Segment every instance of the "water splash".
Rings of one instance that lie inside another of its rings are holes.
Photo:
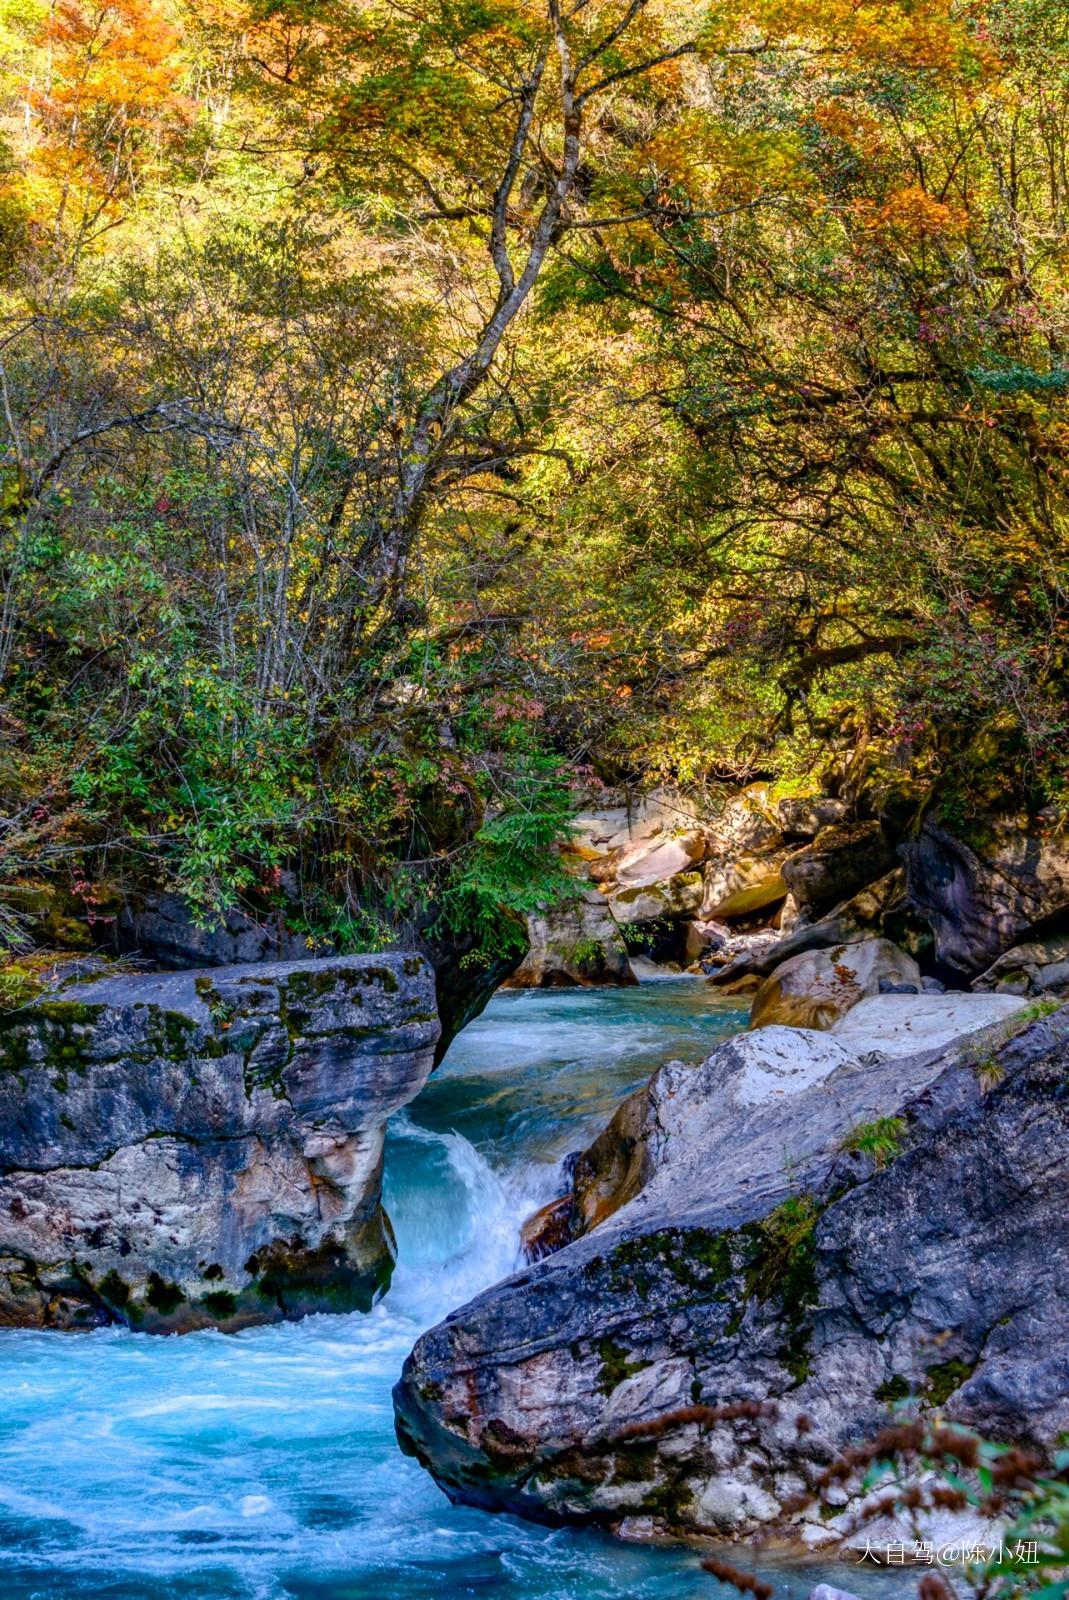
[[[440,1133],[419,1126],[403,1114],[391,1129],[384,1198],[398,1239],[398,1264],[387,1302],[424,1329],[487,1287],[514,1272],[523,1264],[519,1241],[518,1223],[563,1189],[559,1161],[522,1161],[503,1172],[495,1170],[466,1137],[455,1131]]]

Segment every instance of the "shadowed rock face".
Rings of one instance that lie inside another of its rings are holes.
[[[915,837],[908,838],[900,848],[912,903],[933,929],[937,959],[964,973],[982,972],[1033,929],[1060,917],[1069,917],[1069,844],[1051,829],[1010,817],[987,820],[983,837],[972,846],[957,838],[935,818],[928,817]]]
[[[115,929],[115,949],[145,958],[170,970],[309,959],[309,939],[287,930],[284,917],[277,913],[257,917],[236,908],[221,914],[210,928],[199,925],[192,905],[180,894],[151,892],[121,908]],[[503,924],[511,922],[516,936],[511,953],[487,959],[474,936],[435,930],[439,910],[432,901],[426,913],[396,930],[398,945],[425,955],[435,971],[437,1012],[441,1028],[434,1063],[439,1064],[453,1038],[484,1008],[491,996],[519,964],[524,947],[523,920],[502,912]],[[321,960],[333,953],[330,939],[321,942],[315,952]]]
[[[1050,1019],[989,1028],[942,1052],[859,1059],[828,1035],[808,1034],[772,1028],[728,1042],[698,1068],[672,1063],[654,1076],[646,1092],[641,1159],[625,1175],[633,1196],[593,1231],[460,1309],[417,1343],[395,1392],[399,1439],[456,1499],[552,1521],[584,1520],[639,1530],[743,1537],[762,1529],[816,1545],[846,1537],[850,1508],[828,1521],[783,1507],[813,1483],[836,1451],[880,1427],[890,1401],[912,1395],[920,1408],[938,1407],[994,1436],[1051,1444],[1069,1424],[1069,1208],[1064,1175],[1069,1158],[1068,1007]],[[898,1116],[881,1168],[856,1145],[868,1124]],[[741,1401],[774,1402],[777,1410],[703,1423],[687,1411]]]
[[[0,1323],[71,1328],[118,1320],[155,1333],[214,1325],[227,1329],[324,1310],[367,1309],[390,1278],[394,1250],[380,1195],[382,1151],[386,1117],[416,1095],[430,1072],[438,1032],[432,968],[421,956],[388,954],[109,978],[36,1003],[0,1021]]]

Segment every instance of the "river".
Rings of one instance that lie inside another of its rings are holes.
[[[693,1552],[626,1545],[594,1533],[547,1529],[450,1505],[419,1466],[400,1455],[393,1437],[390,1390],[420,1331],[517,1265],[518,1222],[552,1193],[558,1160],[603,1125],[622,1097],[665,1058],[699,1058],[743,1023],[743,1013],[691,980],[645,983],[639,989],[502,993],[456,1042],[439,1073],[390,1133],[385,1194],[398,1237],[399,1261],[391,1291],[369,1316],[327,1317],[228,1336],[207,1332],[166,1340],[114,1329],[65,1335],[10,1331],[0,1336],[0,1594],[12,1600],[429,1600],[724,1600],[733,1594],[701,1571]],[[823,1575],[868,1597],[893,1593],[875,1572],[770,1570],[778,1600],[800,1600]]]

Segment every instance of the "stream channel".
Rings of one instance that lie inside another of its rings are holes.
[[[550,1529],[451,1505],[426,1474],[396,1448],[389,1392],[419,1332],[518,1266],[518,1223],[553,1193],[559,1160],[603,1127],[623,1097],[665,1059],[699,1059],[745,1023],[745,1013],[692,979],[615,989],[500,993],[464,1032],[420,1098],[393,1124],[387,1146],[386,1201],[398,1238],[399,1262],[389,1294],[369,1315],[327,1316],[225,1336],[212,1332],[162,1339],[115,1329],[72,1334],[0,1332],[0,1595],[9,1600],[427,1600],[724,1600],[735,1594],[701,1571],[695,1551],[623,1544],[599,1533]],[[902,1596],[904,1579],[866,1569],[776,1568],[759,1565],[780,1600],[802,1600],[823,1577],[872,1600]]]

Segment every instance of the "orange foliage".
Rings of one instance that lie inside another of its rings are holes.
[[[121,111],[128,122],[150,123],[161,109],[171,109],[180,69],[178,49],[182,37],[176,26],[149,0],[108,0],[101,6],[84,5],[78,0],[60,0],[42,29],[41,42],[51,47],[52,73],[48,88],[34,97],[43,110],[74,116]]]
[[[854,209],[863,228],[872,235],[906,244],[928,240],[951,238],[964,232],[968,224],[967,215],[962,209],[937,200],[917,184],[910,184],[891,193],[881,205],[875,207],[870,201],[857,202]]]
[[[130,191],[154,146],[172,139],[189,121],[190,105],[180,91],[182,34],[170,15],[151,0],[108,0],[96,5],[77,0],[57,0],[36,41],[46,53],[37,78],[25,87],[25,101],[35,114],[33,142],[28,155],[37,221],[52,215],[81,225],[112,213],[120,199]],[[72,211],[71,198],[77,191],[83,203]]]
[[[811,119],[826,137],[836,139],[860,153],[870,156],[879,152],[886,142],[878,120],[872,113],[862,107],[850,104],[840,97],[821,102],[811,113]]]
[[[829,50],[881,67],[946,75],[956,74],[968,59],[979,62],[986,58],[986,48],[957,0],[757,0],[752,7],[752,21],[764,36],[776,40],[791,38],[826,41]]]

